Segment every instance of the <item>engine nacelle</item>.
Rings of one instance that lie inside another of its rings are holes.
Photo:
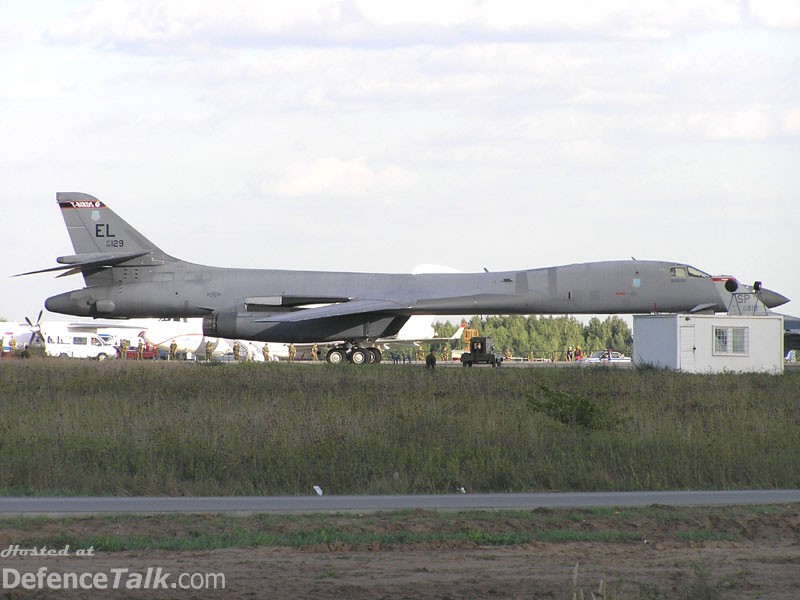
[[[408,319],[408,316],[401,316],[367,313],[308,319],[300,321],[267,321],[275,313],[265,313],[242,311],[214,313],[203,317],[203,332],[205,336],[268,342],[294,343],[303,343],[370,340],[396,335]]]

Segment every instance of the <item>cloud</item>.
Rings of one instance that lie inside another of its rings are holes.
[[[104,0],[82,8],[67,18],[54,23],[48,30],[49,39],[63,43],[78,42],[117,49],[153,50],[186,43],[193,48],[208,46],[239,47],[259,44],[259,39],[278,40],[285,37],[305,38],[304,31],[318,32],[332,26],[340,25],[342,3],[334,0],[297,0],[290,3],[266,2],[249,2],[245,0],[231,0],[224,5],[206,0],[145,0],[141,2],[129,0]]]
[[[781,112],[781,123],[782,131],[787,135],[796,137],[800,137],[800,107],[791,107]]]
[[[516,0],[407,0],[403,2],[388,2],[373,0],[297,0],[286,3],[231,0],[223,6],[212,0],[105,0],[87,6],[52,24],[47,32],[50,40],[60,43],[81,43],[134,52],[178,51],[185,52],[214,49],[287,45],[341,45],[381,47],[419,45],[449,45],[478,40],[497,42],[572,39],[581,36],[614,39],[663,39],[705,28],[734,26],[741,20],[738,0],[714,0],[698,3],[693,0],[654,0],[645,3],[634,0],[593,1],[587,0],[562,0],[550,3],[521,3]]]
[[[795,0],[750,0],[749,4],[750,14],[754,19],[769,27],[777,29],[795,29],[800,28],[800,3]]]
[[[734,107],[725,107],[715,111],[694,110],[683,112],[667,112],[654,116],[642,116],[634,120],[641,131],[660,136],[698,140],[721,141],[745,141],[754,142],[796,134],[792,129],[791,113],[781,119],[781,111],[776,111],[773,107],[758,105],[745,105]]]
[[[377,168],[371,167],[364,157],[348,160],[331,157],[326,157],[307,162],[293,163],[286,168],[284,176],[274,183],[265,182],[262,186],[262,192],[268,194],[274,193],[280,195],[293,197],[310,196],[345,197],[361,197],[382,195],[410,185],[416,179],[411,173],[399,167],[392,165]]]

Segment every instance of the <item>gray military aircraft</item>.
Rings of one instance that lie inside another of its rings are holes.
[[[82,273],[86,287],[47,298],[45,305],[49,311],[73,315],[109,318],[153,317],[158,318],[203,317],[206,336],[273,342],[334,342],[326,360],[336,363],[347,360],[359,364],[381,360],[373,341],[394,336],[412,314],[570,314],[726,311],[729,301],[724,292],[748,289],[729,276],[713,277],[689,265],[672,262],[631,260],[585,263],[515,271],[468,273],[393,274],[221,268],[190,263],[168,255],[92,195],[70,192],[57,194],[57,199],[76,254],[57,258],[59,266],[23,274],[64,270],[61,276]],[[763,287],[757,293],[769,308],[786,303],[788,299]]]

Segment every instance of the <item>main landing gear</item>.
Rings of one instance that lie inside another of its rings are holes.
[[[340,364],[345,362],[349,362],[357,365],[368,364],[376,364],[381,362],[382,355],[380,350],[375,347],[365,347],[347,344],[349,345],[337,346],[329,350],[326,355],[326,361],[330,364]]]

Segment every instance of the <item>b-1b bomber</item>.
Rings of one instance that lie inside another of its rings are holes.
[[[61,276],[81,273],[86,286],[48,298],[44,304],[48,310],[69,315],[108,318],[204,318],[204,335],[266,342],[329,343],[328,361],[334,363],[349,361],[358,364],[380,361],[380,351],[373,342],[379,338],[392,338],[412,315],[514,314],[616,314],[726,311],[732,291],[751,291],[769,308],[784,304],[789,299],[765,288],[746,286],[730,276],[714,277],[690,265],[672,261],[625,260],[584,263],[497,272],[405,274],[336,272],[215,267],[187,262],[167,254],[109,208],[104,202],[86,193],[59,192],[56,199],[76,253],[55,259],[60,266],[24,274],[63,271]]]

